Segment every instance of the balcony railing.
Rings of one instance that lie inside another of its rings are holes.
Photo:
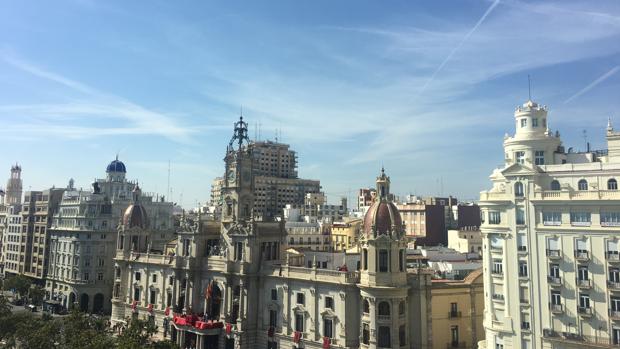
[[[561,277],[552,276],[548,276],[548,281],[549,285],[554,286],[561,286],[562,284],[562,282]]]
[[[390,321],[391,319],[390,315],[378,315],[378,320],[383,321]]]
[[[550,309],[552,313],[557,314],[563,313],[564,312],[563,305],[561,304],[549,304]]]
[[[524,330],[528,330],[529,332],[530,328],[530,323],[528,322],[522,322],[521,325],[521,329]]]
[[[592,316],[593,312],[593,310],[592,308],[588,306],[589,307],[583,307],[579,306],[578,308],[578,312],[580,315],[588,317]]]
[[[575,258],[579,261],[587,261],[590,259],[589,252],[589,251],[580,250],[576,250],[575,253]]]
[[[608,280],[607,283],[608,288],[613,291],[620,291],[620,282]]]
[[[527,252],[527,246],[518,246],[518,252]]]
[[[547,256],[551,259],[557,259],[561,258],[561,251],[556,249],[547,249],[546,252]]]
[[[616,310],[610,309],[609,312],[609,316],[612,320],[616,321],[620,321],[620,310]]]
[[[592,280],[578,279],[576,280],[578,288],[588,289],[592,287]]]
[[[620,344],[614,342],[608,337],[597,336],[583,335],[575,333],[565,332],[560,332],[550,329],[543,329],[543,338],[549,341],[577,345],[590,344],[594,344],[598,347],[609,348],[615,347],[619,347]]]
[[[612,263],[616,263],[620,262],[620,255],[618,251],[607,251],[606,254],[606,258],[608,262]]]
[[[503,303],[504,299],[504,295],[502,294],[493,294],[492,297],[495,300],[502,301]]]
[[[463,349],[467,348],[467,346],[465,342],[461,342],[453,341],[448,343],[447,342],[446,348],[448,349],[455,348],[459,349]]]
[[[462,316],[461,311],[450,311],[448,314],[449,318],[460,318]]]

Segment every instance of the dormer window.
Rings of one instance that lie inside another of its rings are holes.
[[[523,118],[522,120],[521,118],[521,128],[523,128],[527,126],[527,119]]]
[[[518,151],[516,152],[515,153],[515,159],[516,163],[520,164],[524,164],[525,160],[525,152],[523,151]]]
[[[578,182],[578,190],[583,191],[589,190],[588,189],[588,182],[584,179],[583,179]]]

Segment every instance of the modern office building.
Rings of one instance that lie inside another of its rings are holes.
[[[480,348],[607,348],[620,346],[620,261],[619,254],[620,232],[620,192],[617,187],[620,176],[620,133],[614,131],[610,122],[607,128],[607,150],[593,151],[588,147],[582,152],[564,149],[558,132],[551,132],[548,108],[530,100],[515,110],[515,134],[504,138],[505,165],[491,174],[492,189],[481,192],[480,205],[484,221],[481,226],[483,242],[485,309],[484,325],[487,338],[479,344]]]

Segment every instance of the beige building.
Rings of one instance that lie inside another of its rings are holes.
[[[448,348],[471,349],[477,348],[477,343],[484,338],[483,318],[484,310],[484,289],[482,268],[472,272],[462,280],[433,280],[431,293],[432,305],[431,323],[433,342],[432,349],[444,349]]]
[[[462,253],[477,253],[482,255],[482,237],[480,231],[478,227],[463,227],[465,228],[458,229],[448,230],[448,247],[453,249]]]
[[[505,165],[491,174],[492,189],[481,192],[480,206],[484,220],[482,226],[485,294],[485,320],[486,340],[479,343],[481,348],[610,348],[620,346],[620,260],[619,256],[620,196],[617,185],[620,178],[620,133],[614,131],[611,122],[607,128],[607,150],[579,152],[565,151],[558,132],[549,131],[547,108],[532,101],[528,101],[515,110],[516,133],[504,139]]]
[[[332,223],[331,228],[331,244],[334,251],[343,251],[348,250],[357,246],[359,235],[361,232],[363,220],[359,218],[346,218],[342,221],[337,221]]]

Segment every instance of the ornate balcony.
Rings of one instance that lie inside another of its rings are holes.
[[[548,283],[550,286],[554,286],[557,287],[562,286],[562,282],[561,277],[549,276],[548,277]]]
[[[588,289],[592,288],[592,280],[588,280],[578,279],[576,281],[578,289],[579,288],[584,289]]]
[[[561,257],[561,251],[556,249],[548,249],[547,248],[546,253],[549,259],[560,259]]]

